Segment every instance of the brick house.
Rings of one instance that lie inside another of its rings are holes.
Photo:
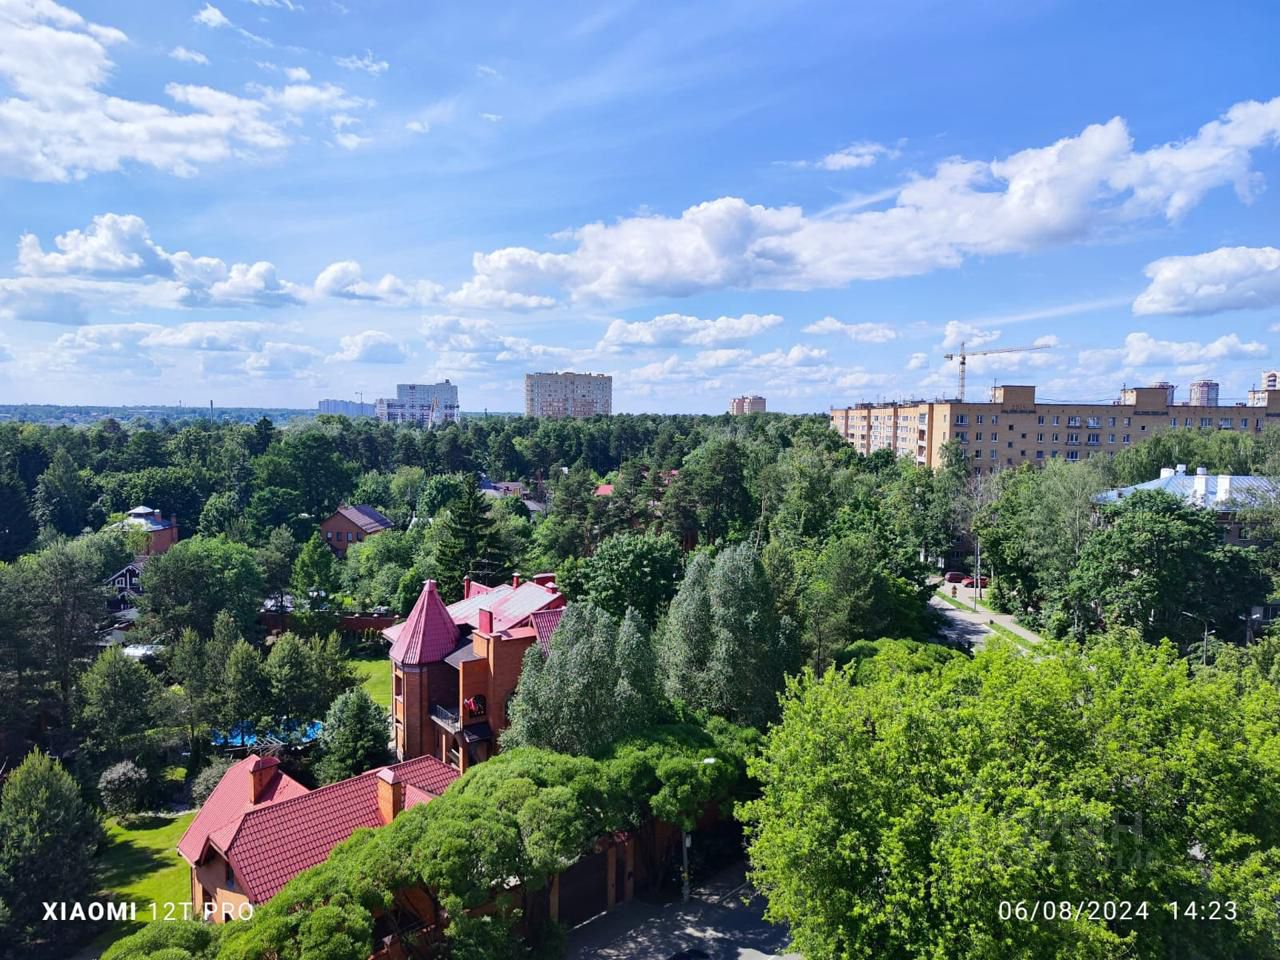
[[[355,543],[362,542],[368,537],[394,528],[394,524],[385,516],[370,505],[342,505],[330,516],[321,522],[319,526],[326,543],[340,557],[344,557],[348,548]]]
[[[385,826],[400,812],[438,797],[460,774],[430,756],[379,768],[311,791],[281,771],[278,759],[250,754],[228,770],[178,842],[178,851],[189,865],[193,915],[220,923],[238,917],[241,905],[264,903],[300,872],[324,861],[332,850],[359,828]]]
[[[396,756],[402,760],[430,755],[462,771],[497,752],[497,737],[509,724],[507,710],[517,685],[525,651],[537,641],[545,650],[566,603],[551,574],[542,574],[526,582],[515,576],[510,584],[490,587],[464,579],[464,598],[446,608],[433,581],[428,581],[407,620],[382,631],[391,644],[390,656],[393,682],[393,721]]]
[[[128,511],[123,520],[116,524],[114,528],[129,531],[140,529],[146,533],[146,541],[141,553],[145,556],[159,555],[167,551],[179,539],[179,528],[176,514],[166,521],[162,515],[161,511],[144,505],[139,505]]]

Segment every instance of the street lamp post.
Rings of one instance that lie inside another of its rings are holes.
[[[690,878],[688,853],[692,838],[682,824],[681,833],[682,865],[682,902],[687,904],[690,899]],[[717,763],[717,757],[705,757],[701,762],[704,767]]]
[[[1202,666],[1207,665],[1207,655],[1209,632],[1209,624],[1207,619],[1185,611],[1181,611],[1181,615],[1202,623],[1204,631],[1202,645]]]

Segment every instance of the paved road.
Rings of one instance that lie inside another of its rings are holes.
[[[1030,645],[1039,644],[1042,639],[1039,635],[1018,624],[1012,616],[993,612],[981,607],[976,613],[971,609],[959,610],[938,595],[930,597],[930,605],[945,617],[943,629],[950,639],[971,642],[976,650],[982,649],[988,636],[992,634],[989,624],[993,622],[1023,638]],[[961,587],[957,599],[962,602],[971,601],[972,591]]]
[[[568,937],[566,956],[571,960],[663,960],[680,951],[697,947],[713,960],[769,960],[783,956],[799,960],[799,954],[786,954],[789,938],[785,927],[773,926],[763,920],[764,901],[744,881],[744,868],[739,864],[724,871],[708,883],[695,890],[689,903],[655,904],[634,900],[575,929]]]

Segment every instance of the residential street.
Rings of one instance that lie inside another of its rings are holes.
[[[655,904],[634,900],[577,928],[569,934],[566,956],[573,960],[663,960],[683,950],[702,950],[710,960],[761,960],[778,957],[800,958],[798,954],[786,953],[789,941],[786,929],[763,921],[764,900],[745,882],[745,867],[740,864],[725,869],[713,879],[694,890],[690,903]]]
[[[1042,638],[1037,634],[1018,624],[1012,616],[999,613],[980,607],[976,613],[971,609],[973,589],[960,587],[958,591],[957,601],[970,604],[969,608],[962,610],[949,603],[939,595],[930,597],[930,605],[945,617],[943,630],[950,639],[972,643],[974,651],[982,649],[985,645],[987,637],[994,632],[989,625],[993,622],[1017,635],[1029,645],[1039,644]]]

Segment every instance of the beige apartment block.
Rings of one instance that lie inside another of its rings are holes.
[[[1256,405],[1209,406],[1171,403],[1171,390],[1164,384],[1150,387],[1126,388],[1119,401],[1109,404],[1039,403],[1034,385],[1011,385],[993,388],[991,402],[947,400],[865,404],[831,409],[831,427],[864,455],[886,448],[934,469],[942,465],[943,445],[956,440],[975,473],[991,472],[1029,462],[1039,464],[1051,459],[1078,461],[1114,454],[1161,432],[1174,429],[1209,429],[1259,433],[1270,423],[1280,424],[1280,390],[1267,391],[1264,403]]]
[[[612,414],[612,376],[600,374],[564,372],[540,372],[525,375],[525,415],[531,417],[587,417]]]

